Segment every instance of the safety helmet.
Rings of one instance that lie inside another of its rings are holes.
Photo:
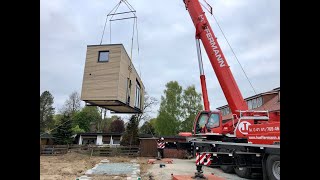
[[[164,140],[163,136],[162,138],[161,136],[160,140]]]

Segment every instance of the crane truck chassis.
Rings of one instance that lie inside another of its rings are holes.
[[[255,137],[257,141],[255,141],[249,138],[238,138],[234,135],[230,134],[225,135],[216,133],[211,133],[201,134],[196,128],[201,116],[207,111],[203,111],[198,113],[195,119],[194,126],[195,127],[193,135],[185,133],[180,133],[180,135],[188,137],[189,141],[185,143],[177,142],[175,148],[187,150],[193,157],[196,157],[196,166],[197,171],[195,177],[203,178],[202,166],[219,167],[226,173],[232,173],[234,172],[239,176],[243,178],[252,178],[252,173],[262,173],[263,180],[276,180],[280,179],[280,137],[273,135],[281,130],[279,124],[275,126],[270,126],[273,128],[260,128],[258,123],[248,126],[248,133],[245,134],[251,137]],[[238,125],[248,119],[241,119],[244,118],[250,118],[246,116],[242,116],[247,111],[240,111],[240,117],[238,122],[235,126],[236,131],[242,128]],[[204,127],[210,131],[210,126],[208,126],[209,121],[207,120]],[[263,119],[261,116],[253,118],[258,118],[256,121]],[[210,113],[221,113],[217,111],[210,111]],[[265,129],[266,133],[261,132],[261,129]]]
[[[262,173],[262,174],[264,180],[269,179],[271,180],[276,179],[280,179],[280,145],[265,145],[261,144],[239,143],[228,142],[214,141],[207,141],[195,140],[190,142],[195,153],[196,158],[200,160],[196,164],[198,172],[196,173],[202,174],[201,169],[203,165],[214,167],[220,167],[224,172],[229,173],[235,172],[238,176],[244,178],[251,178],[253,172]]]

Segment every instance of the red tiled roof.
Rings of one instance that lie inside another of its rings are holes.
[[[255,98],[266,95],[271,94],[276,94],[280,91],[280,87],[276,88],[272,90],[265,92],[261,93],[248,97],[244,99],[245,101],[250,100],[254,98]],[[229,107],[228,105],[224,105],[224,106],[219,107],[216,109],[220,110],[224,108]]]
[[[257,108],[253,109],[254,110],[261,110],[276,111],[280,111],[280,101],[278,101],[278,96],[273,97],[271,100],[270,100],[261,106]],[[224,116],[222,116],[222,119],[225,120],[232,119],[232,113],[230,113]]]
[[[263,105],[263,106],[257,108],[254,110],[261,110],[276,111],[280,111],[280,101],[278,101],[278,98],[280,97],[276,96],[274,97]]]

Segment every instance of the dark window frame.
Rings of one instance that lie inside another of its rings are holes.
[[[110,56],[110,51],[109,50],[105,50],[103,51],[98,51],[98,63],[106,63],[110,61],[109,54]],[[100,61],[100,53],[104,53],[102,52],[108,52],[108,60],[106,61]]]
[[[135,99],[134,106],[137,108],[141,109],[142,108],[141,105],[141,98],[142,100],[141,95],[141,86],[138,80],[139,79],[136,79],[136,83],[135,92],[136,90],[135,95]],[[139,88],[139,94],[137,91]],[[138,100],[138,105],[136,101]]]

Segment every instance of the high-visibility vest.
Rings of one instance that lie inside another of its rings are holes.
[[[165,147],[165,142],[157,142],[157,148],[160,149],[164,149]]]

